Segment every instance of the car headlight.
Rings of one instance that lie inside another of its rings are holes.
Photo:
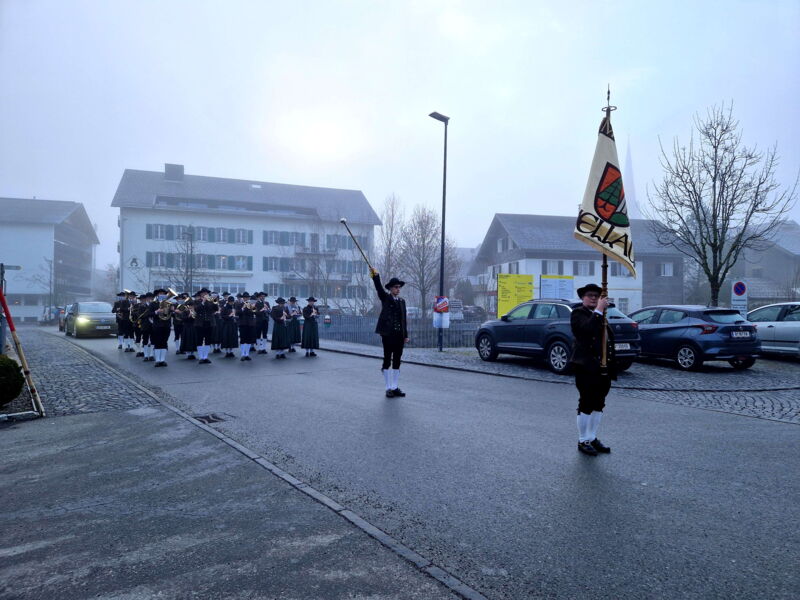
[[[76,323],[80,324],[84,324],[89,322],[90,321],[88,318],[84,317],[77,317],[76,319]]]

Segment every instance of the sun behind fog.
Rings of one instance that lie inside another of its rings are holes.
[[[320,108],[293,110],[276,117],[267,133],[267,143],[281,152],[286,152],[310,162],[319,163],[333,163],[342,162],[350,159],[364,148],[365,141],[361,123],[356,119],[341,112]]]

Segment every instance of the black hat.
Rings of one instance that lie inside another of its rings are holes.
[[[211,292],[210,290],[204,287],[199,290],[198,291],[195,295],[196,296],[200,294],[205,293],[210,294]]]
[[[157,288],[159,289],[155,289],[153,293],[155,295],[163,294],[167,294],[168,292],[168,291],[162,288]]]
[[[236,298],[242,298],[242,294],[243,293],[239,292],[236,294]]]
[[[260,291],[253,294],[259,297],[266,297],[267,295],[264,291]]]
[[[123,297],[127,296],[127,294],[124,290],[116,295],[118,297]]]
[[[249,298],[250,296],[250,294],[246,291],[241,294],[242,299],[243,298]]]
[[[126,295],[131,295],[135,296],[137,295],[135,291],[130,290],[126,290]]]
[[[154,294],[150,292],[145,292],[138,297],[143,298],[147,298],[154,297]]]
[[[601,295],[602,290],[599,286],[593,283],[590,283],[580,288],[578,288],[577,293],[578,297],[582,298],[588,292],[595,292]]]
[[[231,295],[229,291],[224,291],[221,295],[226,298]]]
[[[312,296],[311,296],[306,299],[307,302],[315,302],[318,300]]]
[[[388,283],[386,283],[384,287],[387,289],[389,289],[393,287],[398,285],[401,287],[405,285],[405,282],[400,280],[396,277],[392,277]]]
[[[234,303],[235,301],[235,300],[234,296],[229,294],[226,299],[226,302],[230,303]]]
[[[297,298],[295,296],[291,296],[289,299],[289,303],[290,302],[296,303],[297,302]]]
[[[286,302],[285,298],[279,297],[276,299],[276,303],[278,304],[282,304]]]
[[[198,291],[192,296],[195,298],[200,298],[202,294],[202,291]]]

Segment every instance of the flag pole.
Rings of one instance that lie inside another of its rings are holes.
[[[608,327],[607,316],[607,308],[603,310],[602,352],[601,350],[601,372],[606,373],[608,368],[607,361],[608,357],[607,352],[607,331]],[[601,298],[608,298],[608,278],[607,274],[608,268],[608,262],[606,253],[602,253],[602,263],[601,270],[602,274],[601,285]],[[617,108],[610,105],[610,83],[607,90],[607,106],[603,109],[606,114],[607,126],[610,126],[610,113]]]

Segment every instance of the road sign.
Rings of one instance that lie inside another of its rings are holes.
[[[731,308],[738,311],[744,316],[746,316],[748,305],[748,291],[746,282],[739,280],[732,282],[731,295]]]

